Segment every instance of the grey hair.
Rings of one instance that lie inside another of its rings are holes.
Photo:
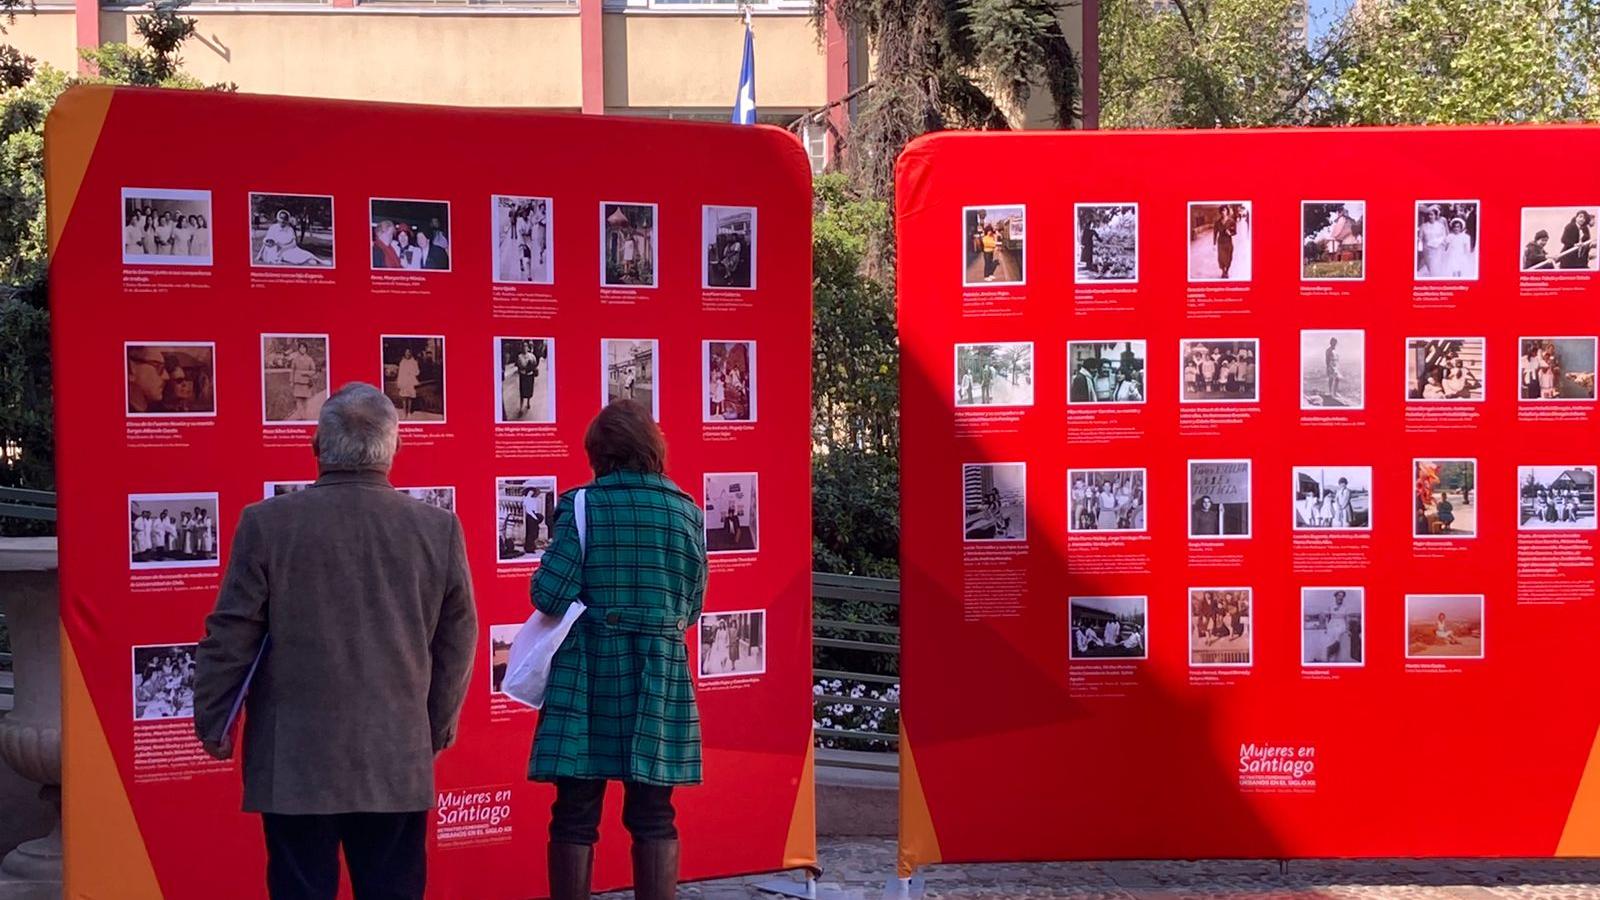
[[[349,382],[331,395],[321,408],[315,438],[315,446],[319,463],[323,469],[389,469],[398,448],[398,413],[390,399],[378,387],[362,382]]]

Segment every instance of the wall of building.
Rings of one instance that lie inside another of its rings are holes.
[[[0,36],[0,43],[12,45],[41,64],[46,64],[71,72],[77,69],[76,31],[75,10],[71,7],[43,7],[34,12],[18,14],[13,22],[5,23],[6,34]]]
[[[731,106],[741,62],[743,23],[737,14],[695,14],[642,11],[604,15],[605,107],[700,108]],[[754,16],[757,100],[760,108],[814,109],[827,103],[826,55],[807,14],[779,14]]]

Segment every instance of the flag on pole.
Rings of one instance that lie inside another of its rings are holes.
[[[735,102],[732,109],[731,120],[732,124],[754,125],[756,120],[755,82],[754,63],[753,34],[749,10],[744,13],[745,34],[744,39],[743,56]]]

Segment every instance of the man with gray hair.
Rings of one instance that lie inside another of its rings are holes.
[[[339,887],[339,854],[342,847],[356,898],[422,898],[425,886],[427,818],[434,801],[434,756],[452,744],[475,658],[478,630],[461,526],[456,516],[395,491],[387,476],[398,447],[398,415],[391,401],[373,385],[351,382],[323,404],[313,444],[321,476],[309,488],[249,506],[241,514],[221,589],[198,650],[194,718],[197,734],[210,755],[226,760],[234,750],[229,726],[235,698],[247,683],[243,740],[244,809],[262,814],[268,855],[267,886],[272,900],[334,900]]]

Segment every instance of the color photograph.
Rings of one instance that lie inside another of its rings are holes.
[[[1479,202],[1475,200],[1454,201],[1420,201],[1416,202],[1415,275],[1416,280],[1473,281],[1478,279]]]
[[[1247,587],[1189,588],[1189,662],[1192,667],[1250,667],[1252,663],[1253,637],[1252,620],[1252,589]]]
[[[1147,596],[1083,596],[1068,599],[1071,639],[1069,645],[1069,658],[1074,661],[1105,659],[1146,659],[1148,655],[1147,624]]]
[[[1137,404],[1145,402],[1147,349],[1145,340],[1071,341],[1067,344],[1069,377],[1068,403],[1072,405],[1117,404]]]
[[[964,255],[963,284],[970,287],[999,286],[1019,286],[1025,284],[1025,206],[1018,204],[963,208],[965,250]]]
[[[1123,469],[1069,469],[1067,474],[1069,489],[1069,533],[1141,533],[1147,531],[1146,470],[1142,468]]]
[[[284,425],[314,425],[329,394],[329,339],[327,335],[264,334],[262,338],[263,392],[264,423]]]
[[[963,484],[964,540],[971,542],[996,542],[1025,541],[1027,536],[1026,495],[1026,468],[1023,462],[1009,463],[969,463],[963,465]]]
[[[385,392],[399,412],[401,423],[443,424],[446,420],[445,361],[445,340],[443,336],[386,336],[380,337],[383,383]]]
[[[755,472],[739,473],[706,473],[704,477],[704,519],[706,551],[711,554],[753,553],[759,550],[759,509],[758,480]]]
[[[532,563],[538,561],[549,544],[553,533],[553,519],[558,503],[557,482],[554,476],[496,478],[496,532],[498,540],[497,560],[501,563]]]
[[[1259,401],[1259,340],[1254,338],[1244,339],[1188,339],[1180,341],[1180,402],[1185,403],[1254,403]]]
[[[495,283],[520,284],[553,284],[554,253],[553,248],[553,203],[549,197],[534,197],[495,195],[491,199],[491,232],[494,242],[493,270]]]
[[[1009,343],[957,344],[955,348],[955,394],[957,407],[1024,407],[1033,405],[1033,345],[1030,341]]]
[[[1246,459],[1190,460],[1188,464],[1188,488],[1190,504],[1188,536],[1192,539],[1241,539],[1250,537],[1252,529],[1251,478],[1252,461]]]
[[[502,424],[549,424],[555,422],[556,408],[554,342],[552,338],[522,337],[495,337],[494,355],[496,362],[496,422]]]
[[[210,266],[213,262],[212,235],[212,200],[210,191],[142,188],[123,188],[121,192],[123,245],[122,261],[126,265],[163,266]]]
[[[1595,253],[1595,227],[1596,212],[1600,205],[1592,205],[1585,207],[1523,207],[1521,213],[1522,250],[1519,270],[1525,273],[1577,274],[1596,271],[1600,266],[1600,256]]]
[[[169,418],[210,417],[216,415],[215,370],[215,342],[126,342],[124,346],[127,363],[127,415],[131,418]]]
[[[1301,356],[1301,410],[1359,410],[1364,408],[1364,330],[1302,330],[1300,334]]]
[[[1367,466],[1297,466],[1293,468],[1294,489],[1294,531],[1370,531],[1372,527],[1372,468]]]
[[[749,610],[723,613],[701,613],[698,630],[698,645],[699,674],[701,678],[715,678],[764,674],[766,670],[765,643],[765,610]]]
[[[1252,210],[1250,201],[1190,202],[1188,208],[1188,279],[1190,283],[1223,282],[1248,283],[1252,276]]]
[[[219,566],[218,497],[217,493],[175,493],[171,494],[129,494],[128,499],[130,526],[130,563],[133,570],[212,568]]]
[[[756,345],[754,341],[708,341],[702,342],[702,369],[704,376],[702,415],[703,422],[756,422]]]
[[[133,646],[132,651],[133,720],[192,719],[194,714],[194,686],[197,644]]]
[[[702,206],[702,243],[704,250],[702,287],[710,289],[754,289],[756,285],[756,228],[757,210],[751,207],[714,206]]]
[[[1364,629],[1364,589],[1360,587],[1308,587],[1301,590],[1302,635],[1301,641],[1303,667],[1359,667],[1364,665],[1365,634]]]
[[[653,288],[658,286],[658,213],[656,204],[601,202],[601,285],[607,287]]]
[[[1596,399],[1596,380],[1597,338],[1592,336],[1579,337],[1524,337],[1519,340],[1519,401],[1570,401],[1591,402]]]
[[[508,670],[510,649],[515,638],[525,623],[513,623],[511,624],[493,624],[489,626],[490,696],[503,695],[503,683]]]
[[[335,266],[334,245],[334,202],[332,196],[249,193],[251,266],[262,268],[331,268]]]
[[[1117,204],[1075,204],[1075,249],[1076,255],[1075,282],[1080,283],[1132,284],[1138,282],[1138,205],[1133,203]]]
[[[1362,281],[1365,275],[1365,201],[1305,201],[1301,203],[1302,219],[1302,245],[1301,278],[1306,281]]]
[[[1477,535],[1477,516],[1473,496],[1475,488],[1476,459],[1415,459],[1412,466],[1414,491],[1414,536],[1418,538],[1447,539],[1472,538]]]
[[[602,339],[601,386],[603,406],[620,399],[630,399],[647,407],[656,421],[660,420],[660,399],[657,390],[659,368],[658,341],[649,339]]]
[[[451,270],[450,221],[450,203],[443,201],[372,198],[370,202],[370,218],[372,245],[372,269],[377,270],[400,270],[447,272]]]
[[[1406,618],[1406,659],[1446,658],[1479,659],[1484,658],[1484,594],[1407,594],[1405,598]]]
[[[1407,338],[1405,366],[1408,402],[1482,402],[1485,396],[1486,340],[1481,337],[1453,337],[1439,338]]]
[[[1519,529],[1525,531],[1592,531],[1596,529],[1596,466],[1577,465],[1573,466],[1518,466]]]

